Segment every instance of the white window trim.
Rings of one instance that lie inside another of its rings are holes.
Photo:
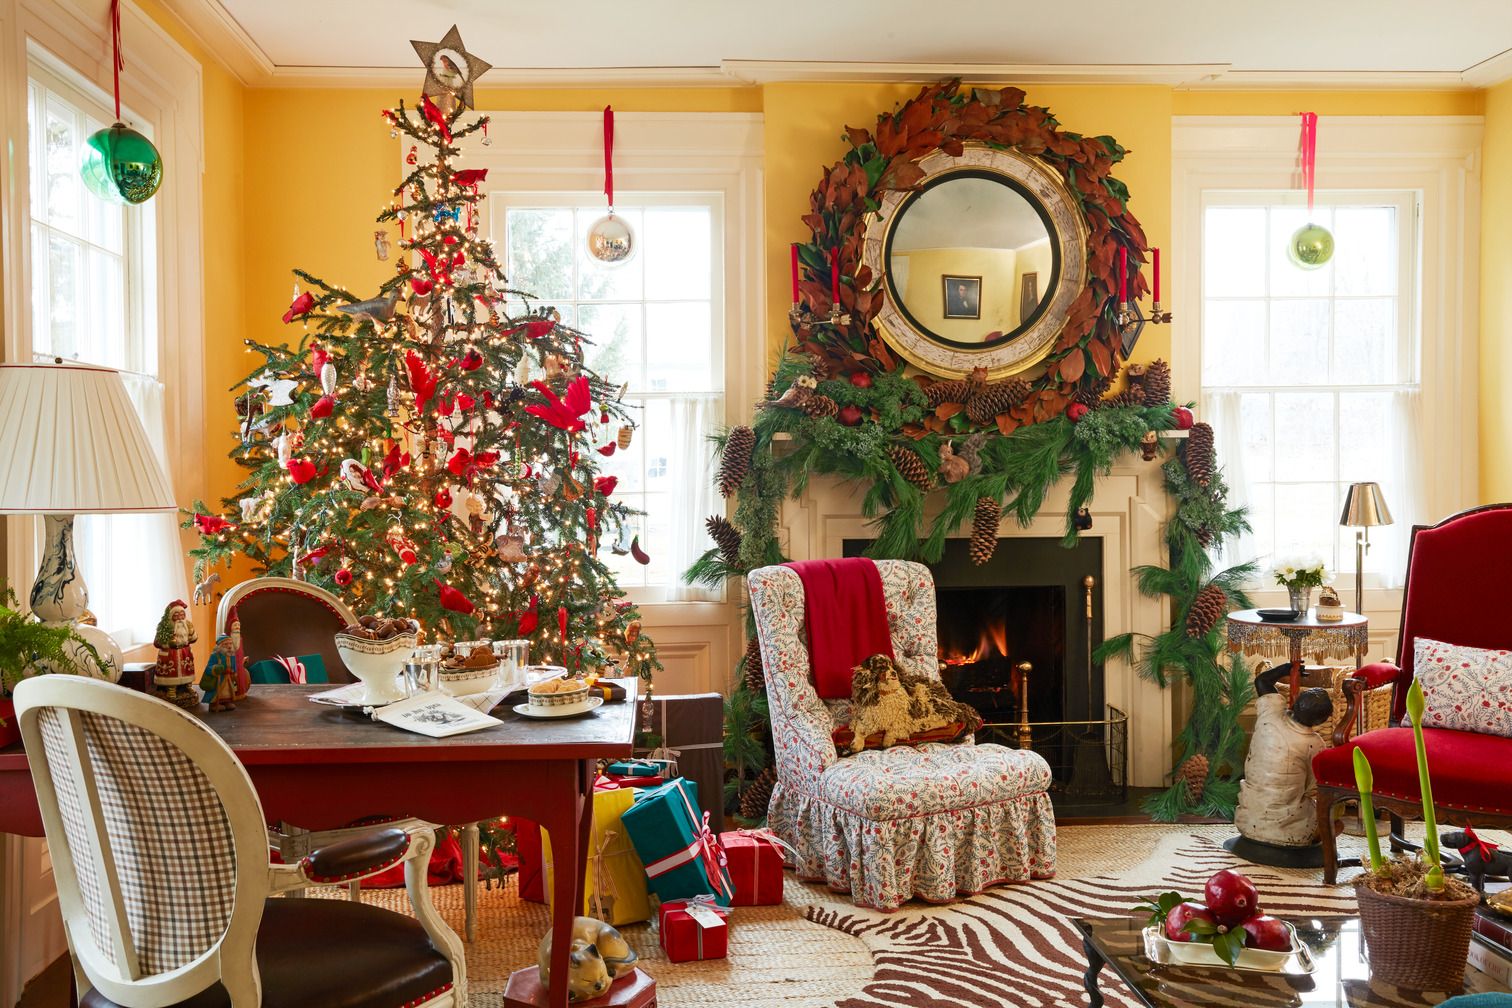
[[[153,123],[155,143],[164,159],[166,181],[154,200],[158,229],[157,310],[159,374],[167,387],[166,424],[175,493],[180,505],[208,496],[204,480],[204,345],[202,222],[203,126],[202,75],[199,63],[130,0],[121,4],[122,44],[130,63],[121,77],[123,116],[130,110]],[[7,151],[4,199],[0,199],[0,262],[4,262],[3,292],[4,360],[20,360],[30,353],[30,201],[26,93],[29,57],[36,56],[98,89],[98,97],[111,104],[111,55],[106,1],[99,0],[0,0],[0,141]],[[37,562],[34,520],[6,520],[6,577],[13,586],[30,586]]]
[[[1480,116],[1408,117],[1320,116],[1318,135],[1318,189],[1417,191],[1421,206],[1418,309],[1425,448],[1424,505],[1429,515],[1445,516],[1478,502],[1477,390],[1480,211],[1480,156],[1483,120]],[[1199,399],[1201,385],[1202,231],[1204,190],[1284,190],[1297,188],[1298,117],[1294,116],[1234,117],[1177,116],[1172,121],[1172,224],[1173,310],[1178,323],[1173,332],[1172,358],[1175,396],[1180,401]],[[1367,590],[1366,612],[1371,618],[1372,658],[1389,648],[1397,630],[1400,590]],[[1263,605],[1280,592],[1256,593]]]
[[[722,195],[725,248],[723,267],[724,311],[725,425],[747,422],[749,404],[758,400],[765,381],[766,355],[763,194],[763,116],[752,113],[616,113],[614,159],[616,190],[628,194],[635,192],[710,192]],[[489,169],[487,189],[515,192],[601,191],[603,184],[603,122],[601,113],[479,112],[490,117],[487,147],[480,132],[462,139],[459,164]],[[655,611],[657,621],[684,626],[738,624],[729,614],[728,602],[652,602],[642,608]],[[731,653],[723,664],[712,663],[707,672],[713,689],[726,680],[736,656]],[[406,142],[395,151],[400,179],[412,168],[402,161],[409,148]],[[677,651],[678,641],[657,637],[659,651]]]

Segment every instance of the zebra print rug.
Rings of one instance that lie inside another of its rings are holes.
[[[1082,978],[1087,962],[1070,918],[1125,916],[1146,897],[1171,888],[1199,899],[1205,881],[1220,868],[1239,868],[1257,884],[1266,910],[1279,916],[1354,911],[1351,886],[1323,887],[1320,872],[1269,868],[1238,861],[1219,845],[1230,830],[1197,829],[1187,834],[1169,833],[1139,866],[1128,871],[998,888],[948,906],[913,909],[911,904],[891,916],[832,905],[808,907],[807,919],[853,936],[871,948],[876,976],[854,996],[836,1001],[836,1008],[1046,1008],[1086,1004]],[[1135,1008],[1139,1006],[1110,970],[1103,970],[1102,989],[1108,1006]]]

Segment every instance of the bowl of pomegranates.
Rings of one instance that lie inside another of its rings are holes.
[[[1284,971],[1294,961],[1305,971],[1311,971],[1310,958],[1291,924],[1264,913],[1256,887],[1246,876],[1228,869],[1215,873],[1207,882],[1201,899],[1187,899],[1177,892],[1166,892],[1137,908],[1151,914],[1145,933],[1147,944],[1157,961],[1187,965],[1205,965],[1274,972]]]

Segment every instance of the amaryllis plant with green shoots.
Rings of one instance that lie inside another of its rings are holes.
[[[1422,725],[1424,706],[1424,695],[1420,684],[1414,680],[1409,689],[1406,700],[1406,709],[1411,721],[1417,763],[1425,837],[1423,848],[1423,860],[1426,867],[1423,884],[1429,894],[1442,894],[1445,889],[1445,879],[1441,862],[1436,813],[1434,805]],[[1356,748],[1353,755],[1356,780],[1360,795],[1360,815],[1365,831],[1372,875],[1381,875],[1387,863],[1382,856],[1372,797],[1373,775],[1369,761],[1362,749]]]

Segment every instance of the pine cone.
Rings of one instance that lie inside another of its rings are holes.
[[[1157,359],[1147,367],[1142,383],[1144,405],[1150,406],[1163,405],[1170,402],[1171,384],[1171,373],[1169,365],[1162,359]]]
[[[1224,590],[1216,584],[1209,584],[1197,594],[1186,616],[1185,632],[1189,637],[1198,638],[1205,637],[1226,613],[1228,598]]]
[[[968,393],[968,384],[965,380],[936,381],[923,389],[929,406],[933,408],[949,402],[965,403]]]
[[[1214,447],[1214,435],[1211,426],[1205,422],[1198,422],[1193,425],[1185,442],[1179,449],[1180,456],[1190,478],[1199,486],[1206,487],[1210,482],[1213,475],[1215,462]]]
[[[808,416],[818,419],[832,417],[838,412],[839,406],[829,395],[815,394],[810,396],[799,406]]]
[[[745,685],[751,691],[755,693],[764,693],[765,687],[764,671],[758,639],[754,636],[748,640],[743,662],[743,669]]]
[[[706,529],[716,544],[726,564],[733,567],[739,565],[739,556],[742,539],[740,531],[725,517],[717,515],[709,517],[706,521]]]
[[[1098,405],[1105,408],[1115,408],[1135,406],[1140,406],[1144,404],[1144,393],[1142,387],[1138,385],[1130,385],[1123,391],[1112,397],[1102,400]]]
[[[1011,378],[1005,381],[987,386],[977,395],[971,397],[967,404],[967,415],[975,424],[986,424],[992,422],[996,416],[1019,404],[1027,397],[1031,390],[1027,382],[1018,378]]]
[[[1194,753],[1182,762],[1175,774],[1178,781],[1184,785],[1189,802],[1194,805],[1201,800],[1205,787],[1210,768],[1208,757],[1201,753]]]
[[[776,779],[774,768],[768,767],[761,772],[741,793],[739,801],[739,812],[742,819],[749,821],[760,821],[766,818]]]
[[[976,565],[984,565],[992,558],[998,543],[998,527],[1001,515],[1000,503],[995,498],[981,497],[976,503],[969,546],[969,554],[971,562]]]
[[[1102,404],[1102,397],[1112,385],[1112,376],[1102,376],[1092,383],[1081,387],[1073,396],[1073,401],[1095,409]]]
[[[894,445],[888,448],[888,455],[893,464],[906,481],[921,490],[929,490],[932,483],[931,475],[924,461],[914,452],[901,446]]]
[[[740,425],[731,429],[722,454],[718,475],[718,486],[722,496],[729,497],[733,495],[749,473],[755,441],[755,432],[750,426]]]

